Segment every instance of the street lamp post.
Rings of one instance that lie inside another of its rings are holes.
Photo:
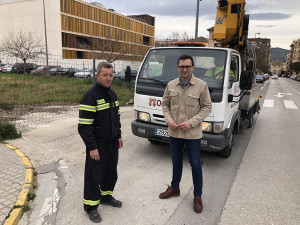
[[[45,39],[46,54],[46,64],[48,67],[48,53],[47,40],[47,36],[46,21],[45,8],[45,4],[44,0],[43,1],[43,9],[44,21],[44,25]]]
[[[195,43],[197,41],[198,33],[198,25],[199,11],[199,7],[200,1],[203,1],[201,0],[197,0],[197,4],[196,15],[196,19],[195,34]]]
[[[260,35],[262,33],[255,33],[255,40],[256,38],[256,34]]]

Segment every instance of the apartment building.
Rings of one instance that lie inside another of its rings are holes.
[[[91,59],[95,55],[99,60],[105,54],[110,54],[122,56],[121,59],[126,60],[141,61],[149,49],[154,46],[155,24],[155,18],[149,15],[138,15],[126,16],[118,13],[111,9],[106,9],[103,5],[95,3],[91,4],[81,0],[2,0],[0,3],[0,38],[12,32],[19,30],[26,32],[33,32],[35,36],[45,41],[45,34],[44,17],[46,21],[46,31],[49,54],[58,56],[65,59]]]
[[[287,69],[288,73],[292,74],[291,73],[294,71],[290,71],[290,66],[291,64],[296,62],[300,62],[300,39],[296,39],[298,40],[294,40],[291,44],[290,47],[290,51],[286,58],[287,60]]]

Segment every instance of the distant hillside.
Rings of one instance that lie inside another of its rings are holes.
[[[285,49],[279,48],[271,48],[271,61],[279,61],[286,62],[286,58],[287,54],[291,51]]]

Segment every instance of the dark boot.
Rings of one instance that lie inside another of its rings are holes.
[[[201,197],[194,197],[194,211],[197,213],[201,213],[203,209],[202,201]]]
[[[93,209],[87,214],[89,214],[89,218],[92,222],[96,223],[100,223],[102,219],[101,218],[101,217],[98,212],[97,209]]]
[[[112,197],[108,199],[106,199],[104,198],[100,200],[100,204],[109,205],[113,207],[121,208],[122,206],[122,202],[118,200],[113,197]]]
[[[167,199],[171,197],[176,197],[180,196],[180,190],[179,188],[175,189],[174,189],[169,186],[166,191],[160,194],[159,197],[161,199]]]

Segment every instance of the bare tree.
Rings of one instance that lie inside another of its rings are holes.
[[[177,32],[172,32],[172,33],[169,38],[169,39],[173,41],[177,41],[180,40],[180,34]]]
[[[189,38],[187,33],[185,30],[181,35],[181,40],[184,41],[188,41]]]
[[[26,65],[26,61],[29,59],[33,59],[39,56],[40,55],[45,54],[44,48],[42,44],[42,39],[36,38],[33,34],[32,32],[28,32],[18,31],[19,32],[14,32],[10,33],[1,40],[0,49],[1,52],[8,56],[19,58],[24,62],[24,72],[25,74]]]

